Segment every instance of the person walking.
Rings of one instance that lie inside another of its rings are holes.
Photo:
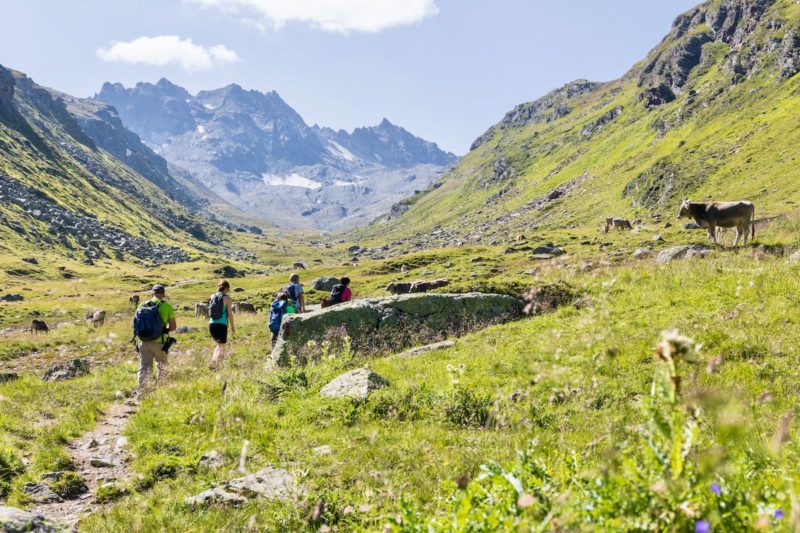
[[[280,291],[270,307],[269,326],[271,333],[271,347],[274,347],[278,339],[282,322],[282,318],[286,314],[289,303],[289,295],[284,291]]]
[[[154,368],[154,363],[157,363],[157,372],[156,383],[165,380],[169,372],[168,351],[174,340],[168,335],[177,329],[174,307],[166,300],[165,289],[164,285],[155,285],[152,289],[152,298],[139,306],[133,321],[134,337],[139,339],[138,349],[140,356],[140,364],[138,376],[137,396],[141,395],[149,384]]]
[[[209,331],[212,339],[217,343],[209,366],[209,370],[216,371],[223,362],[226,355],[226,348],[228,337],[228,333],[229,329],[232,337],[235,335],[234,315],[232,311],[232,300],[229,295],[230,289],[230,283],[226,280],[221,280],[218,285],[216,294],[212,295],[209,301]]]
[[[300,281],[300,275],[294,272],[290,277],[290,282],[287,286],[283,288],[281,292],[285,292],[288,296],[289,307],[294,309],[294,312],[299,313],[305,313],[305,303],[304,288]],[[290,308],[288,312],[292,312]]]

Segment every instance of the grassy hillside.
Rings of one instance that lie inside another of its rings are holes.
[[[654,213],[672,214],[682,199],[708,200],[746,199],[756,202],[758,218],[779,215],[794,211],[800,198],[800,170],[797,148],[800,144],[800,78],[795,73],[799,67],[800,43],[793,37],[800,32],[800,5],[790,0],[764,2],[710,2],[678,18],[671,33],[644,61],[619,80],[603,84],[576,82],[533,103],[520,105],[479,139],[453,172],[446,176],[440,186],[405,203],[411,206],[403,215],[378,221],[358,236],[380,240],[388,237],[424,246],[505,240],[519,233],[535,233],[567,227],[596,228],[607,215],[647,219]],[[766,11],[719,24],[720,9],[734,10],[753,5],[766,6]],[[566,188],[563,195],[551,195],[560,187]],[[720,25],[715,32],[708,24]]]

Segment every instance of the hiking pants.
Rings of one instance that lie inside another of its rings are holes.
[[[158,363],[158,374],[156,379],[156,383],[160,380],[164,380],[168,374],[168,355],[163,351],[161,342],[155,341],[144,341],[139,345],[140,359],[140,366],[138,374],[138,386],[140,390],[146,388],[149,383],[153,370],[154,361]]]

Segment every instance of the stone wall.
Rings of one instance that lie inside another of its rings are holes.
[[[449,336],[456,336],[494,324],[522,318],[524,305],[522,300],[506,295],[474,293],[461,294],[412,294],[393,297],[360,300],[301,315],[288,315],[284,317],[280,337],[272,352],[271,363],[286,365],[295,357],[301,362],[321,355],[323,342],[330,341],[332,353],[344,345],[343,338],[348,336],[353,350],[360,352],[398,351],[412,346],[436,341]]]

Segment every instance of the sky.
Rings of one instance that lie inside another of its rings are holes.
[[[0,64],[27,73],[35,82],[77,96],[93,96],[107,80],[128,86],[165,77],[193,93],[234,83],[261,91],[275,90],[311,124],[345,129],[378,124],[384,117],[460,156],[467,152],[472,141],[517,104],[532,100],[576,78],[605,81],[620,77],[666,35],[675,16],[697,4],[696,0],[137,0],[0,0]]]

